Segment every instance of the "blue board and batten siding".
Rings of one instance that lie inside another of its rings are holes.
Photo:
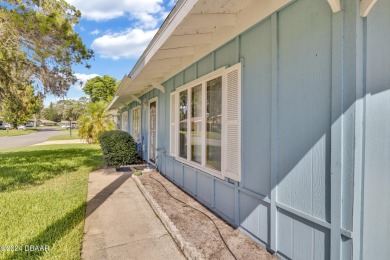
[[[365,114],[366,122],[365,126],[364,183],[364,196],[363,200],[364,204],[363,229],[362,250],[364,259],[390,259],[390,0],[379,1],[374,7],[368,17],[365,25],[366,31],[366,76],[365,80],[366,84]]]
[[[359,1],[350,0],[342,1],[342,11],[334,14],[325,0],[298,0],[267,18],[163,83],[165,94],[155,89],[140,97],[143,104],[154,97],[158,97],[158,168],[166,177],[254,239],[286,259],[385,259],[389,257],[390,175],[390,0],[379,0],[367,18],[363,19],[358,15]],[[242,181],[238,183],[219,179],[176,160],[169,155],[170,121],[170,93],[180,86],[224,66],[231,66],[242,61]],[[142,106],[142,137],[144,158],[148,159],[148,123],[147,108]],[[379,204],[378,198],[385,201]],[[135,106],[134,101],[129,108]]]

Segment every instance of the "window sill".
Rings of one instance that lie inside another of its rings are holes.
[[[222,173],[216,170],[214,170],[206,166],[203,166],[195,162],[189,161],[186,159],[179,157],[175,157],[173,156],[174,159],[179,162],[203,172],[209,174],[222,180],[224,180],[224,178],[222,175]]]

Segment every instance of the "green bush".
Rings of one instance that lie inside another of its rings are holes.
[[[110,131],[105,131],[100,134],[99,139],[100,145],[102,149],[103,153],[103,159],[106,165],[118,167],[120,166],[132,164],[138,162],[139,158],[136,148],[136,145],[134,140],[129,133],[123,131],[117,130]]]

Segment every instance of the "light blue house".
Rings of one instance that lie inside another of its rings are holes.
[[[169,179],[230,223],[283,259],[390,259],[390,0],[233,0],[179,0],[174,8],[128,76],[124,78],[115,98],[108,108],[119,116],[121,128],[131,133],[141,144],[143,157]]]

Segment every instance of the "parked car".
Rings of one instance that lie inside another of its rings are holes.
[[[8,129],[8,130],[13,128],[13,125],[9,123],[4,123],[5,128]]]
[[[0,130],[6,130],[5,123],[4,125],[3,121],[0,121]]]
[[[20,125],[16,128],[19,130],[26,130],[26,126],[24,125]]]
[[[29,127],[34,127],[34,124],[32,123],[28,123],[24,126]]]

